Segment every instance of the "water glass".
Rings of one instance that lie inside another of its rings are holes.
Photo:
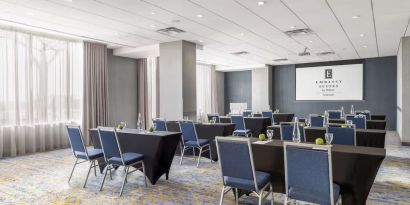
[[[188,116],[185,116],[183,117],[184,121],[188,121],[189,120]]]
[[[272,140],[273,136],[274,130],[270,129],[267,130],[267,135],[269,140]]]
[[[345,122],[349,125],[352,125],[353,123],[353,121],[352,120],[348,120]]]
[[[212,123],[215,124],[217,119],[216,117],[212,117]]]
[[[157,123],[153,123],[153,130],[156,131],[157,127]]]
[[[333,138],[333,133],[325,133],[325,137],[326,143],[327,145],[331,145]]]

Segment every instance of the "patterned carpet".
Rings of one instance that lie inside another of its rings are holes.
[[[142,173],[135,172],[130,175],[122,197],[118,197],[123,171],[119,170],[114,172],[112,182],[108,177],[102,193],[98,191],[103,176],[97,174],[97,178],[91,173],[87,188],[83,190],[82,186],[89,164],[82,164],[78,165],[70,184],[66,183],[74,159],[70,150],[60,150],[19,157],[0,159],[0,204],[112,204],[218,204],[221,188],[221,177],[217,163],[210,164],[207,159],[196,169],[193,159],[186,159],[181,167],[178,163],[178,158],[175,159],[170,176],[170,180],[160,179],[155,186],[144,187]],[[410,147],[387,145],[387,156],[380,169],[368,200],[366,204],[410,204]],[[257,204],[257,198],[251,195],[240,198],[240,204]],[[225,204],[233,204],[233,195],[229,194],[225,197]],[[276,204],[283,204],[283,195],[275,194]],[[389,133],[391,138],[394,134]]]

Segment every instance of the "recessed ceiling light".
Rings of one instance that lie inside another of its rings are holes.
[[[256,3],[260,6],[264,5],[266,3],[263,1],[259,1]]]
[[[204,16],[201,14],[197,14],[196,17],[201,18]]]
[[[156,13],[155,12],[151,12],[151,15],[155,15]]]
[[[357,19],[360,18],[360,15],[356,15],[352,16],[353,19]]]
[[[32,12],[27,12],[27,15],[32,16],[35,14]]]
[[[200,40],[198,41],[202,43],[203,41],[204,40]]]
[[[367,45],[363,45],[363,48],[367,48]]]
[[[366,36],[363,34],[358,35],[361,37],[362,37]]]
[[[297,26],[291,26],[288,28],[293,29],[297,28],[295,27]]]
[[[150,27],[155,28],[156,26],[155,25],[151,25]]]
[[[241,33],[238,35],[243,36],[244,36],[244,33]]]
[[[117,36],[119,35],[118,32],[114,32],[114,35]]]
[[[313,41],[311,40],[308,42],[313,43]]]
[[[67,2],[72,2],[74,0],[63,0]]]

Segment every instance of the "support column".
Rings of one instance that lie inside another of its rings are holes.
[[[410,37],[403,37],[400,44],[399,51],[397,59],[398,60],[397,65],[397,126],[397,130],[400,136],[403,145],[410,145],[410,127],[406,126],[410,124]]]

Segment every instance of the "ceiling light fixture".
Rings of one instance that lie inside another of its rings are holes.
[[[203,40],[199,40],[199,42],[203,43]]]
[[[360,18],[360,15],[356,15],[351,17],[353,18],[351,19],[356,19]]]
[[[264,5],[266,3],[263,1],[259,1],[256,3],[260,6]]]
[[[241,33],[238,35],[243,36],[244,36],[244,33]]]
[[[155,12],[151,12],[151,15],[155,15],[156,13]]]
[[[288,28],[293,29],[297,28],[295,27],[297,26],[291,26]]]
[[[32,16],[35,14],[32,12],[27,12],[27,15]]]
[[[156,26],[155,25],[151,25],[150,27],[155,28]]]
[[[204,16],[201,14],[197,14],[196,17],[201,18]]]
[[[366,36],[363,34],[358,35],[361,37],[362,37]]]
[[[313,43],[313,41],[311,40],[308,42]]]
[[[367,45],[363,45],[363,48],[367,48]]]

